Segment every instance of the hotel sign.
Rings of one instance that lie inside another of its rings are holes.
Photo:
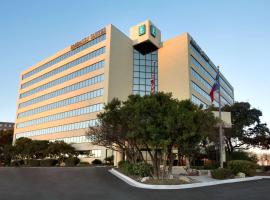
[[[106,28],[104,28],[98,31],[93,34],[92,34],[81,40],[80,41],[75,43],[76,44],[71,45],[71,50],[73,50],[83,45],[92,40],[93,40],[98,37],[102,35],[106,34]]]
[[[151,25],[150,28],[150,32],[153,37],[156,37],[157,31],[156,27],[153,25]]]
[[[138,29],[138,35],[140,36],[145,34],[146,30],[146,26],[144,25],[140,25]]]

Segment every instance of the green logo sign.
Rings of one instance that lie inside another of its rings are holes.
[[[146,34],[145,33],[145,28],[146,30],[145,25],[140,25],[138,31],[139,36]]]
[[[156,27],[152,25],[150,27],[150,32],[153,37],[156,37],[157,31]]]

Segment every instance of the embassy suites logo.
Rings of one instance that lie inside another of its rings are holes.
[[[138,35],[141,36],[145,34],[146,32],[146,26],[144,23],[142,26],[141,24],[138,28]],[[151,36],[156,37],[157,33],[157,30],[155,26],[154,25],[150,25],[150,32]]]

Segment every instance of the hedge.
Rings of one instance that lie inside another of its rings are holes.
[[[230,169],[235,175],[239,173],[240,172],[244,173],[248,176],[254,176],[256,172],[257,165],[254,163],[249,161],[243,160],[232,160],[234,161],[229,161],[227,165],[228,169]]]
[[[75,166],[81,161],[76,157],[68,157],[70,158],[66,158],[64,162],[65,162],[65,166]]]
[[[47,159],[43,160],[40,160],[40,166],[47,167],[55,166],[58,162],[57,160],[53,159]]]
[[[102,164],[102,161],[98,159],[95,159],[90,163],[98,165]]]
[[[118,167],[124,174],[129,175],[134,175],[142,177],[151,176],[153,169],[153,168],[150,164],[142,162],[137,163],[133,164],[127,161],[121,161],[118,163]]]
[[[213,178],[221,180],[226,179],[232,178],[234,177],[233,173],[230,169],[220,168],[218,169],[213,170],[212,169],[211,174]]]
[[[29,159],[31,160],[28,160],[28,165],[31,167],[36,167],[40,166],[40,160],[33,159]]]

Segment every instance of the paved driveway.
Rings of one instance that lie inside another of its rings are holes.
[[[212,200],[216,199],[219,200],[228,199],[247,200],[270,199],[270,180],[264,180],[238,183],[191,189],[181,190],[147,190],[131,187],[109,173],[107,168],[95,167],[89,168],[0,168],[0,200],[87,200],[136,200],[140,199],[145,200],[171,200],[175,199],[192,200]]]

